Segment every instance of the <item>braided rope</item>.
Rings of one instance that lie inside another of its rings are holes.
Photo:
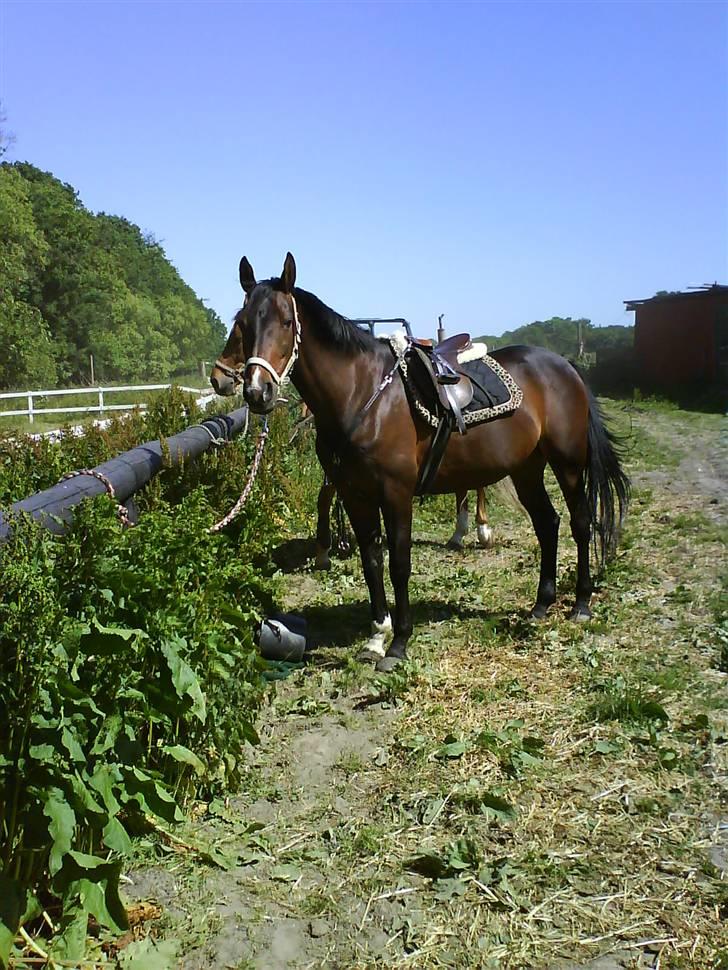
[[[70,480],[76,477],[87,476],[94,478],[103,484],[109,496],[116,503],[117,511],[120,520],[125,527],[130,527],[134,524],[130,521],[128,509],[123,504],[116,502],[116,496],[115,490],[113,484],[104,474],[92,469],[83,469],[63,475],[62,481]]]
[[[216,533],[226,526],[236,518],[246,503],[251,491],[257,474],[266,440],[269,432],[267,422],[259,435],[256,447],[256,451],[247,482],[240,497],[228,514],[222,519],[207,530],[211,533]]]
[[[231,443],[226,439],[220,436],[216,436],[209,427],[200,423],[191,426],[187,429],[199,428],[205,431],[210,438],[211,444],[218,447]]]

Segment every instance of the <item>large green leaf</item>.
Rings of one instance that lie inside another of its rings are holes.
[[[199,776],[204,775],[206,769],[204,764],[200,758],[189,749],[182,745],[178,744],[170,746],[164,746],[161,751],[179,762],[191,765]]]
[[[192,712],[203,724],[206,719],[206,704],[197,675],[180,654],[178,650],[186,648],[186,643],[181,637],[174,637],[164,641],[161,645],[162,652],[166,659],[172,676],[172,682],[177,693],[180,698],[190,697],[192,703]]]
[[[18,881],[0,874],[0,967],[7,967],[12,949],[14,940],[22,921],[27,905],[28,894]]]
[[[105,815],[105,809],[97,802],[89,788],[82,779],[77,772],[69,778],[77,801],[76,807],[80,806],[83,812],[87,814],[102,816]]]
[[[87,939],[88,923],[88,911],[82,901],[77,897],[70,900],[65,900],[58,934],[53,940],[50,950],[49,955],[56,959],[71,962],[81,961],[85,955]]]
[[[73,732],[67,727],[63,727],[61,737],[62,743],[73,760],[82,764],[86,759],[83,750],[78,740]]]
[[[119,963],[122,970],[172,970],[177,967],[177,944],[173,941],[156,942],[149,938],[133,942],[119,953]]]
[[[127,801],[131,800],[136,801],[143,810],[168,822],[182,821],[183,817],[182,813],[174,799],[159,783],[142,770],[136,767],[131,769],[125,768],[124,771],[126,782],[124,794]]]
[[[129,628],[113,625],[105,626],[94,618],[91,629],[81,637],[80,646],[88,654],[96,654],[100,656],[110,656],[127,649],[128,645],[135,640],[140,640],[148,637],[145,631],[135,628]]]
[[[65,911],[71,912],[77,904],[87,913],[94,916],[101,924],[119,933],[128,928],[128,921],[125,909],[118,894],[118,883],[122,864],[121,860],[108,860],[71,850],[66,856],[63,867],[53,880],[53,888],[62,895]]]
[[[483,814],[490,815],[500,820],[509,820],[515,818],[517,813],[515,807],[505,799],[495,794],[486,791],[481,793],[479,797],[480,805],[480,809]]]
[[[102,754],[113,747],[115,743],[122,726],[122,719],[120,714],[114,714],[106,719],[97,737],[91,750],[92,755]]]
[[[60,789],[52,788],[44,800],[43,812],[50,819],[48,830],[52,843],[49,860],[49,870],[52,876],[61,869],[65,855],[70,851],[74,835],[76,823],[76,817],[72,808],[68,803],[64,794]]]
[[[118,812],[120,805],[118,800],[114,792],[114,787],[118,782],[115,771],[110,765],[102,764],[96,770],[93,775],[89,780],[89,784],[101,797],[107,812],[110,816],[114,816]]]
[[[39,744],[37,745],[31,745],[28,750],[29,756],[34,760],[44,764],[51,764],[58,759],[58,753],[56,747],[50,744]]]
[[[111,817],[102,832],[104,843],[107,847],[124,856],[130,855],[132,850],[132,843],[124,827],[117,818]]]

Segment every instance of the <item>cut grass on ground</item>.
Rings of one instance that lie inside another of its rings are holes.
[[[541,625],[525,622],[537,581],[536,541],[527,520],[506,503],[490,502],[497,547],[484,553],[471,540],[463,555],[442,548],[453,525],[452,499],[427,501],[416,510],[412,589],[416,626],[409,663],[385,678],[350,661],[369,625],[365,589],[358,560],[335,561],[331,574],[290,573],[285,608],[303,612],[318,646],[312,664],[276,686],[261,722],[261,745],[251,753],[246,789],[227,804],[203,806],[185,839],[217,845],[228,861],[215,869],[152,839],[131,873],[130,897],[158,901],[164,910],[152,934],[175,941],[179,967],[563,968],[584,966],[601,956],[599,967],[727,968],[728,885],[719,871],[726,858],[717,833],[726,820],[726,639],[721,639],[721,565],[725,556],[725,500],[706,517],[707,498],[688,474],[696,463],[717,461],[714,418],[644,409],[632,415],[634,440],[627,465],[635,480],[635,497],[623,542],[595,597],[593,622],[582,627],[566,620],[573,593],[575,549],[562,519],[558,604]],[[670,470],[669,482],[651,474]]]

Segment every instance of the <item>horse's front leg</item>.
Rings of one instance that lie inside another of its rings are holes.
[[[371,609],[371,636],[356,658],[361,662],[382,660],[385,655],[385,642],[392,629],[392,623],[387,608],[383,576],[383,554],[379,506],[342,494],[341,497],[350,520],[359,546],[364,575],[369,590]]]
[[[335,493],[335,486],[325,477],[319,492],[317,503],[317,517],[316,544],[314,569],[327,570],[331,568],[329,553],[331,546],[330,513]]]
[[[413,629],[409,597],[409,582],[411,570],[412,496],[400,491],[386,498],[383,507],[383,512],[389,551],[389,566],[395,601],[393,630],[394,637],[385,657],[377,663],[377,671],[389,672],[406,658],[406,647]]]

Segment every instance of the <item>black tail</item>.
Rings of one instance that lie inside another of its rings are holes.
[[[589,399],[588,452],[585,480],[587,499],[589,507],[595,553],[601,568],[612,557],[616,549],[623,520],[628,508],[631,488],[630,480],[621,466],[617,440],[607,428],[601,407],[591,391],[585,383]]]

